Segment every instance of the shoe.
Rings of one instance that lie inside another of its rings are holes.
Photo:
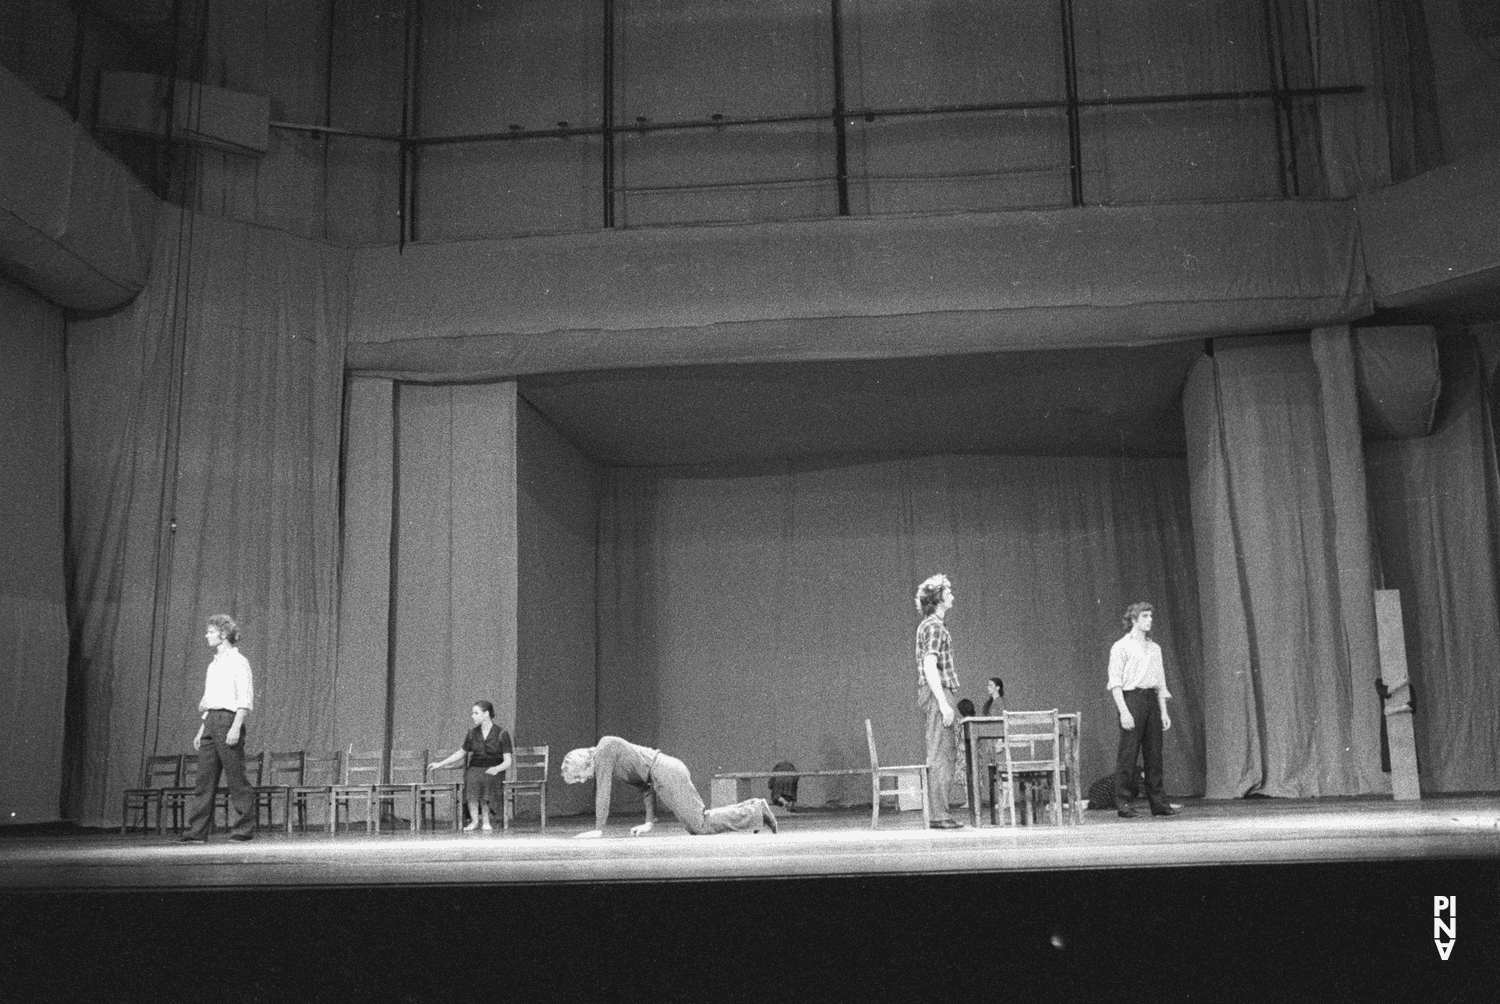
[[[950,818],[931,821],[929,825],[931,829],[951,830],[963,828],[963,824],[956,820]]]
[[[241,842],[246,842],[253,839],[253,834],[231,833],[229,839]]]
[[[183,834],[176,837],[176,842],[183,843],[207,843],[207,837],[194,836],[189,834]]]
[[[1152,816],[1175,816],[1180,814],[1179,810],[1175,809],[1170,804],[1157,807],[1152,807],[1151,812]]]
[[[489,823],[485,823],[480,826],[481,832],[493,832],[494,826]]]
[[[1137,811],[1132,808],[1126,807],[1118,810],[1117,815],[1121,818],[1136,818],[1138,815]]]

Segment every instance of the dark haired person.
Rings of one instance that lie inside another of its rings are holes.
[[[489,700],[479,700],[471,707],[471,718],[474,724],[465,737],[462,747],[443,760],[429,764],[429,770],[445,768],[468,758],[464,774],[464,796],[471,820],[463,829],[470,832],[481,827],[484,832],[493,831],[492,814],[499,815],[503,823],[503,785],[506,771],[511,768],[513,749],[510,733],[494,724],[494,706]]]
[[[206,673],[204,691],[198,706],[202,720],[192,745],[198,752],[196,784],[186,830],[177,839],[182,842],[204,842],[211,829],[216,790],[222,773],[228,787],[231,810],[230,839],[241,841],[252,840],[255,826],[254,796],[244,771],[245,721],[253,706],[253,682],[250,664],[237,648],[239,629],[233,618],[223,613],[209,617],[204,639],[214,655]]]
[[[1115,776],[1115,801],[1119,817],[1131,818],[1138,815],[1129,802],[1138,753],[1144,753],[1145,792],[1153,816],[1171,816],[1179,814],[1168,802],[1164,793],[1162,752],[1164,731],[1172,726],[1166,703],[1171,697],[1167,687],[1160,646],[1148,637],[1154,623],[1154,608],[1148,601],[1130,604],[1122,617],[1128,632],[1111,646],[1107,684],[1118,710],[1121,727]]]
[[[945,616],[954,604],[954,596],[949,579],[941,573],[927,578],[918,588],[914,602],[924,617],[917,629],[915,649],[917,668],[917,704],[923,715],[926,759],[929,769],[929,801],[930,827],[936,829],[955,829],[963,827],[950,813],[948,799],[956,761],[955,714],[951,699],[959,684],[953,665],[951,637],[945,624]]]
[[[990,677],[986,684],[987,695],[981,714],[986,717],[998,715],[1004,712],[1004,683],[1000,677]]]
[[[560,772],[568,784],[596,781],[595,828],[575,835],[580,838],[600,838],[609,815],[613,785],[616,780],[644,792],[645,822],[630,829],[631,836],[642,836],[654,829],[656,804],[674,813],[690,834],[712,834],[732,831],[757,833],[763,826],[777,833],[779,823],[765,798],[753,798],[727,806],[706,810],[683,761],[654,749],[634,744],[615,736],[603,736],[595,747],[574,749],[563,758]]]

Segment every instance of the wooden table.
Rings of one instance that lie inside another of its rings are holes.
[[[1067,712],[1058,714],[1064,787],[1063,820],[1076,825],[1082,823],[1080,745],[1081,712]],[[972,826],[980,826],[980,787],[976,759],[977,744],[980,739],[1004,739],[1005,719],[1001,716],[978,716],[960,719],[968,778],[968,792]]]

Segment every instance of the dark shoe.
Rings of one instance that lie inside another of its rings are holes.
[[[207,843],[207,837],[195,836],[188,834],[183,834],[176,837],[176,842],[185,843]]]
[[[1117,815],[1121,818],[1135,818],[1139,815],[1136,810],[1132,808],[1126,807],[1118,810]]]
[[[930,822],[930,828],[935,829],[950,830],[963,828],[963,824],[956,820],[950,818],[937,820]]]
[[[1151,812],[1153,816],[1175,816],[1180,814],[1179,810],[1175,809],[1170,805],[1163,805],[1161,806],[1153,806]]]
[[[230,836],[231,840],[243,842],[249,841],[253,839],[253,834],[247,833],[231,833]]]

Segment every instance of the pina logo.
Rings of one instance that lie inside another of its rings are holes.
[[[1456,896],[1434,896],[1434,940],[1441,960],[1448,960],[1456,942]]]

